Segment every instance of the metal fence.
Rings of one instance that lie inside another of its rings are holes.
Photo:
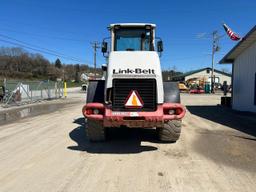
[[[42,100],[51,99],[55,99],[63,97],[63,82],[61,81],[48,81],[50,80],[42,81],[21,81],[5,80],[3,84],[4,88],[4,93],[3,102],[2,100],[3,107],[7,107],[13,105],[20,105],[22,104],[36,102]]]

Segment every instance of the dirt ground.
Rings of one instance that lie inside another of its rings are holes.
[[[183,128],[180,140],[174,144],[159,143],[155,136],[155,129],[111,129],[109,135],[109,141],[102,143],[89,143],[84,132],[84,120],[81,114],[81,109],[85,101],[85,93],[74,93],[69,95],[75,102],[59,107],[54,111],[8,123],[0,126],[0,192],[16,192],[29,191],[34,192],[67,191],[106,192],[157,191],[194,192],[205,191],[240,191],[255,191],[256,185],[256,119],[254,115],[235,112],[229,109],[217,106],[220,101],[220,95],[182,95],[182,101],[186,106],[188,111],[183,121]]]

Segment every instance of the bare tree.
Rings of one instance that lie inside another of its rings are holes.
[[[50,63],[48,59],[44,58],[41,54],[32,54],[19,47],[0,47],[0,78],[13,78],[20,79],[18,78],[27,79],[33,78],[36,79],[50,79],[54,80],[57,78],[61,78],[65,75],[65,80],[75,80],[79,81],[79,73],[89,73],[94,71],[94,68],[87,65],[71,64],[67,64],[65,65],[60,63],[61,65],[54,63]],[[101,69],[97,68],[97,73],[101,74],[102,73]]]

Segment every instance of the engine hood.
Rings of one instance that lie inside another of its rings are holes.
[[[155,78],[158,76],[162,76],[160,67],[160,63],[159,58],[157,53],[152,51],[116,51],[111,53],[109,57],[108,72],[107,74],[111,77],[116,77],[120,78],[124,77],[129,78],[129,77],[133,78],[148,77]]]
[[[158,101],[161,103],[163,100],[163,89],[162,74],[161,70],[159,57],[157,53],[158,52],[150,51],[115,51],[110,53],[109,57],[109,61],[107,69],[106,84],[106,88],[108,88],[112,87],[112,80],[116,78],[133,78],[131,79],[151,78],[156,79],[157,85]]]

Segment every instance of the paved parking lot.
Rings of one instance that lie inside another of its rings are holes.
[[[196,191],[255,191],[256,185],[256,119],[254,115],[235,112],[229,109],[217,106],[220,101],[220,95],[182,95],[182,101],[186,106],[188,111],[183,121],[182,135],[179,141],[173,144],[159,143],[155,136],[155,129],[116,129],[110,130],[109,142],[101,143],[89,143],[84,132],[84,120],[81,114],[81,109],[84,102],[84,93],[76,93],[74,100],[78,101],[49,113],[27,118],[0,126],[0,191],[19,191],[76,191],[94,191],[153,191]]]

